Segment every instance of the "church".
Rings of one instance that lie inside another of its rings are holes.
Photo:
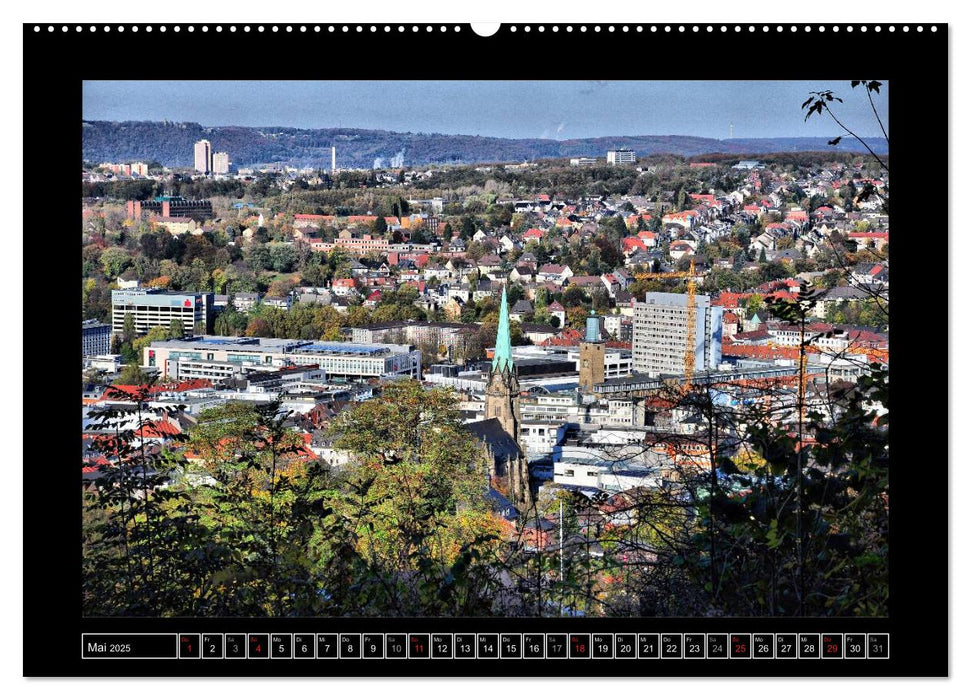
[[[521,514],[532,505],[527,458],[517,439],[520,433],[519,383],[516,368],[513,362],[509,314],[505,287],[502,294],[495,350],[486,385],[484,420],[466,424],[468,429],[479,438],[490,454],[490,484],[506,496]]]

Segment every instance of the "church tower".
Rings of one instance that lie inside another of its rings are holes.
[[[533,502],[530,490],[528,464],[525,454],[519,444],[520,421],[519,396],[520,389],[517,373],[512,356],[509,314],[505,287],[503,289],[494,358],[489,372],[485,395],[485,421],[496,419],[503,432],[508,437],[511,450],[501,461],[501,465],[497,464],[496,475],[506,477],[508,484],[509,498],[522,513]]]
[[[512,356],[509,318],[506,291],[504,286],[502,296],[494,357],[487,382],[485,402],[485,419],[497,418],[507,434],[518,442],[520,417],[518,396],[519,392],[519,383]]]
[[[586,320],[586,331],[584,339],[580,344],[579,353],[579,385],[587,394],[592,394],[595,385],[605,381],[605,345],[600,338],[600,320],[591,308],[590,314]]]

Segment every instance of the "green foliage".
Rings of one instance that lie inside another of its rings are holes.
[[[131,265],[131,257],[127,251],[123,248],[117,247],[111,247],[104,250],[100,257],[100,261],[105,278],[113,279],[122,274]]]
[[[486,585],[492,575],[480,559],[498,535],[499,524],[492,516],[485,500],[486,472],[480,448],[463,426],[449,389],[424,390],[417,381],[402,381],[386,386],[380,398],[357,405],[339,416],[332,428],[336,447],[350,451],[356,458],[347,480],[350,488],[334,502],[334,518],[351,531],[361,566],[366,562],[371,605],[405,614],[466,614],[491,608]]]

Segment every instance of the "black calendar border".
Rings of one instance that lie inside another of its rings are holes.
[[[32,269],[24,269],[25,412],[25,443],[32,446],[24,461],[24,676],[202,675],[403,676],[561,676],[610,674],[616,676],[939,676],[948,674],[948,492],[946,339],[931,334],[948,323],[947,272],[918,276],[902,262],[894,271],[892,396],[894,420],[890,436],[892,467],[890,618],[875,619],[492,619],[159,619],[84,619],[80,618],[80,501],[72,472],[78,460],[77,405],[58,398],[75,383],[80,347],[49,336],[52,326],[70,336],[81,320],[81,308],[65,306],[71,286],[38,284]],[[894,229],[900,241],[946,235],[946,217],[921,218],[930,206],[945,212],[949,158],[941,140],[948,131],[948,27],[882,26],[882,32],[817,31],[816,25],[756,32],[685,27],[622,34],[588,24],[586,33],[539,31],[511,33],[507,25],[491,38],[478,37],[464,24],[459,31],[409,32],[401,37],[402,46],[421,46],[427,55],[414,66],[390,61],[377,72],[352,59],[358,42],[395,42],[396,37],[351,30],[305,34],[280,30],[248,34],[210,31],[180,32],[110,32],[40,27],[26,23],[24,30],[24,136],[27,176],[44,186],[25,187],[24,209],[64,223],[41,233],[26,225],[23,238],[25,261],[43,260],[66,280],[75,279],[81,244],[70,223],[79,221],[77,165],[80,155],[81,83],[82,79],[654,79],[848,80],[864,69],[889,82],[891,154],[894,164]],[[560,632],[889,632],[894,653],[888,661],[687,660],[671,661],[484,660],[238,661],[82,661],[77,650],[81,632],[143,631],[212,632]],[[233,57],[244,37],[261,47],[250,63]],[[46,239],[64,231],[55,257]],[[287,61],[260,62],[258,56],[283,56]],[[921,299],[917,318],[906,300]],[[938,413],[925,409],[929,399],[941,403]]]

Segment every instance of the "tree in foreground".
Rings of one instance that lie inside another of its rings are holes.
[[[499,571],[494,564],[506,523],[491,512],[487,489],[487,468],[480,445],[463,426],[450,389],[438,388],[427,391],[417,382],[409,379],[386,386],[380,397],[357,405],[341,414],[331,427],[336,447],[354,455],[344,488],[329,495],[330,526],[342,534],[321,545],[344,575],[347,584],[356,579],[357,588],[345,585],[342,590],[353,599],[342,601],[345,612],[363,614],[421,615],[460,615],[491,614]],[[352,565],[334,551],[334,543],[353,543],[354,556]]]

